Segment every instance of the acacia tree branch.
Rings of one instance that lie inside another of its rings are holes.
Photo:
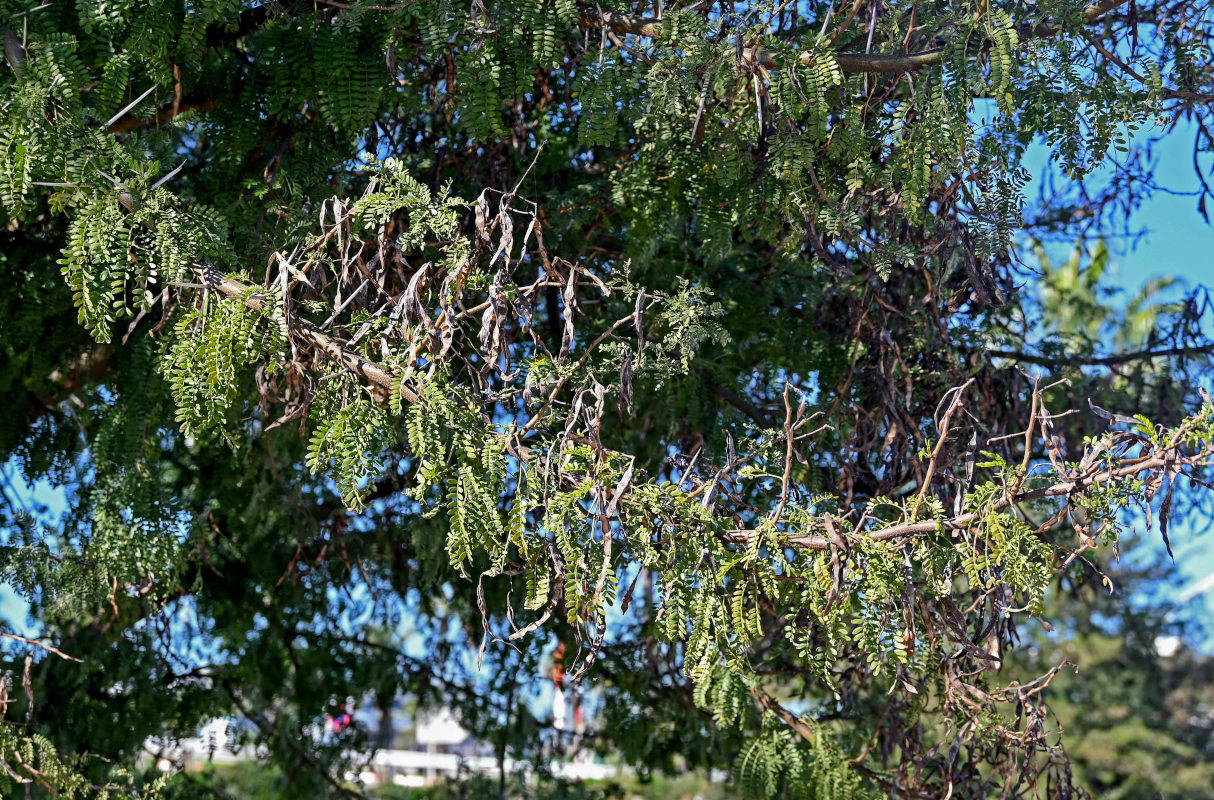
[[[119,119],[109,127],[108,131],[113,134],[125,132],[158,124],[170,120],[179,115],[188,111],[207,111],[212,110],[218,106],[218,100],[214,97],[188,99],[168,104],[159,109],[151,119],[145,119],[129,114]]]
[[[764,429],[774,428],[775,424],[767,413],[756,405],[720,383],[705,369],[697,367],[697,372],[705,383],[710,392],[734,407],[743,413]]]
[[[940,64],[944,50],[938,47],[905,54],[835,52],[834,57],[840,71],[847,73],[905,73]],[[651,38],[659,36],[663,19],[637,14],[602,10],[596,6],[580,5],[579,21],[581,25],[618,34],[630,34]],[[273,20],[272,5],[268,3],[242,12],[232,29],[213,27],[207,34],[207,47],[224,47],[263,28]],[[110,133],[119,133],[166,121],[188,110],[210,111],[218,105],[217,97],[192,99],[164,106],[151,121],[128,115],[110,126]],[[1105,14],[1129,0],[1101,0],[1084,8],[1083,23],[1089,25],[1101,21]],[[1062,29],[1051,20],[1031,25],[1027,24],[1018,27],[1019,38],[1050,38]],[[762,48],[749,47],[743,50],[743,59],[770,69],[779,67],[770,52]],[[396,6],[355,6],[344,3],[325,2],[320,4],[337,10],[391,11],[411,4],[417,0],[407,0]],[[1208,100],[1210,96],[1164,88],[1164,94],[1174,99]],[[299,12],[315,5],[311,2],[294,1],[278,4],[286,14]],[[804,52],[798,59],[798,64],[805,65],[814,61],[814,53]]]
[[[913,53],[901,54],[859,53],[839,52],[833,55],[841,71],[852,73],[896,73],[912,71],[940,63],[944,48],[934,48]],[[662,20],[636,14],[602,11],[596,7],[581,6],[579,21],[588,27],[606,28],[616,33],[623,33],[652,38],[659,34]],[[1083,24],[1094,24],[1106,13],[1129,0],[1099,0],[1083,10]],[[1021,38],[1047,38],[1057,34],[1061,28],[1055,23],[1048,20],[1032,25],[1021,25],[1018,29]],[[769,52],[761,48],[750,47],[743,51],[743,59],[771,68],[778,66]],[[797,59],[801,65],[814,61],[814,53],[806,52]]]
[[[1117,66],[1125,73],[1141,83],[1148,83],[1147,79],[1109,49],[1096,37],[1080,30],[1079,35],[1090,44],[1105,58]],[[1165,96],[1172,99],[1214,101],[1214,95],[1177,90],[1165,87],[1161,90]]]
[[[291,325],[294,333],[340,363],[348,370],[380,388],[391,390],[395,377],[391,371],[357,354],[335,339],[321,332],[318,326],[305,319],[292,318]],[[232,277],[227,277],[210,287],[228,297],[244,299],[250,309],[261,309],[268,298],[254,288]],[[403,398],[410,403],[416,403],[420,398],[416,391],[407,385],[402,384],[398,388]]]
[[[1214,343],[1205,345],[1178,347],[1155,350],[1148,349],[1102,357],[1074,357],[1060,356],[1056,357],[1013,351],[996,350],[987,352],[991,356],[1051,367],[1114,366],[1148,359],[1183,356],[1210,355],[1214,354]]]
[[[1083,475],[1048,486],[1003,497],[981,513],[971,512],[947,518],[894,524],[863,534],[869,539],[884,541],[900,537],[926,534],[941,528],[948,530],[959,530],[967,528],[984,517],[1031,501],[1074,494],[1102,484],[1112,483],[1146,472],[1173,470],[1186,466],[1192,467],[1209,466],[1210,451],[1187,457],[1170,448],[1156,455],[1132,460],[1122,466],[1111,470],[1098,466]],[[782,540],[790,546],[801,549],[825,551],[830,549],[831,541],[827,536],[807,535],[791,535]],[[733,529],[723,533],[723,540],[734,543],[744,543],[762,532],[752,529]]]
[[[840,70],[847,73],[895,73],[910,72],[940,63],[944,48],[932,48],[916,52],[900,54],[836,52],[834,56]],[[232,28],[213,26],[207,33],[207,47],[214,48],[227,46],[263,28],[275,18],[272,9],[278,6],[285,14],[297,13],[314,7],[314,2],[291,0],[277,4],[267,3],[242,12]],[[602,10],[596,6],[579,5],[579,23],[585,27],[652,38],[660,34],[663,19],[639,14]],[[112,133],[127,131],[164,121],[188,110],[211,110],[219,104],[216,98],[198,98],[162,108],[151,121],[127,115],[110,127]],[[1108,12],[1129,0],[1099,0],[1083,9],[1083,24],[1095,24]],[[1031,25],[1027,24],[1018,27],[1019,38],[1047,38],[1055,35],[1062,29],[1051,20]],[[336,10],[389,11],[409,5],[418,0],[406,0],[395,6],[355,6],[347,3],[325,2],[319,4]],[[772,55],[762,48],[749,47],[743,51],[743,59],[770,68],[779,67]],[[1204,95],[1165,89],[1166,96],[1181,99],[1209,99]],[[806,51],[797,60],[803,65],[813,62],[814,54]]]
[[[40,639],[34,639],[7,632],[0,632],[0,637],[3,637],[38,647],[66,660],[83,663],[83,660],[69,655]]]
[[[1119,467],[1109,468],[1099,464],[1051,485],[1026,491],[1010,491],[981,512],[970,512],[947,518],[897,523],[863,533],[865,537],[877,541],[927,534],[940,529],[962,531],[989,515],[1033,501],[1081,493],[1093,487],[1148,473],[1163,471],[1177,472],[1180,468],[1207,466],[1214,451],[1205,451],[1189,456],[1182,454],[1175,441],[1151,454],[1122,461]],[[391,390],[396,381],[392,371],[359,355],[306,320],[294,319],[292,323],[294,333],[339,362],[348,370],[377,386]],[[226,296],[242,299],[253,308],[260,308],[267,298],[235,278],[226,277],[212,287]],[[782,537],[782,544],[796,549],[826,551],[832,548],[830,535],[789,534]],[[743,544],[764,533],[755,529],[730,529],[719,535],[722,541]],[[533,452],[530,448],[512,442],[510,451],[523,462],[529,463]],[[396,387],[407,402],[417,402],[420,396],[414,388],[402,383]],[[813,527],[827,531],[827,522],[820,522]]]

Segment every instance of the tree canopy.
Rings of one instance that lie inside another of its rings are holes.
[[[566,643],[568,676],[602,691],[598,744],[649,770],[679,764],[725,766],[746,795],[819,797],[1074,796],[1095,773],[1073,771],[1050,693],[1069,667],[1061,658],[1031,677],[1002,671],[1029,630],[1045,627],[1070,581],[1114,587],[1102,564],[1133,521],[1168,539],[1171,518],[1205,508],[1214,406],[1199,384],[1210,375],[1209,300],[1201,287],[1170,299],[1159,282],[1121,304],[1105,290],[1106,237],[1125,232],[1136,206],[1157,189],[1152,146],[1190,147],[1205,215],[1214,90],[1210,2],[817,2],[576,2],[572,0],[338,0],[85,2],[0,0],[7,68],[0,77],[0,348],[0,450],[30,484],[45,480],[65,491],[63,516],[3,506],[2,574],[30,603],[40,636],[9,638],[0,784],[73,797],[149,788],[133,767],[148,737],[182,735],[214,715],[240,715],[301,792],[356,793],[341,778],[361,733],[334,742],[317,734],[329,697],[372,696],[386,708],[402,692],[460,709],[463,722],[503,754],[534,756],[551,743],[528,695],[554,642]]]

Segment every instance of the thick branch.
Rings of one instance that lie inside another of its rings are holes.
[[[836,53],[835,58],[841,71],[852,73],[894,73],[911,71],[940,63],[943,51],[940,47],[908,54]],[[662,20],[634,14],[601,11],[599,9],[582,6],[580,22],[588,27],[605,28],[615,33],[633,34],[650,38],[658,36]],[[1123,4],[1128,0],[1099,0],[1084,9],[1083,20],[1085,24],[1095,23],[1107,12]],[[1057,34],[1060,29],[1054,22],[1045,21],[1034,25],[1019,26],[1020,38],[1047,38]],[[743,53],[746,59],[769,68],[778,67],[771,54],[762,49],[749,48]],[[802,65],[814,60],[814,53],[805,52],[798,59]]]

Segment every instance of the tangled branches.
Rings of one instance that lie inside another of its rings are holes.
[[[980,436],[976,378],[945,393],[916,463],[902,466],[899,491],[850,501],[857,492],[815,492],[809,473],[840,410],[812,411],[805,391],[784,383],[784,424],[754,434],[715,463],[703,447],[666,462],[673,480],[660,481],[634,456],[610,447],[610,397],[623,413],[632,403],[638,374],[669,381],[688,368],[679,354],[712,331],[711,311],[691,292],[663,297],[631,286],[622,275],[605,277],[547,253],[535,209],[508,192],[484,193],[474,205],[431,194],[389,164],[357,202],[332,202],[323,232],[289,254],[277,253],[261,287],[224,276],[203,290],[242,306],[280,334],[257,371],[263,407],[285,409],[274,425],[321,407],[347,421],[341,429],[318,415],[311,466],[330,469],[352,506],[360,505],[394,426],[380,404],[406,415],[413,499],[450,520],[447,549],[452,565],[465,574],[524,576],[531,623],[499,635],[516,642],[560,612],[584,644],[576,676],[588,669],[603,645],[622,577],[652,572],[656,596],[645,607],[659,637],[682,644],[684,669],[700,685],[739,680],[796,733],[819,747],[818,732],[769,696],[759,664],[785,663],[829,687],[846,704],[875,691],[898,696],[871,741],[903,751],[896,784],[927,768],[941,787],[965,780],[974,763],[994,764],[1008,786],[1064,764],[1038,697],[1054,673],[1029,686],[989,687],[1022,614],[1039,615],[1052,572],[1065,571],[1093,548],[1116,541],[1127,508],[1158,506],[1164,536],[1175,488],[1184,477],[1197,484],[1213,453],[1214,404],[1170,428],[1092,408],[1115,426],[1064,458],[1058,429],[1073,412],[1051,413],[1048,398],[1064,385],[1033,380],[1026,427],[1018,433]],[[937,739],[905,727],[907,716],[930,708],[944,712],[954,745],[948,762],[936,761]],[[223,317],[211,314],[179,338],[222,337]],[[535,309],[548,289],[560,296],[542,323]],[[460,234],[459,208],[473,206],[470,236]],[[486,640],[499,636],[483,606]],[[964,743],[973,761],[961,764],[955,749]]]
[[[756,795],[791,786],[943,796],[956,787],[1025,794],[1041,775],[1068,783],[1041,698],[1049,682],[999,687],[998,671],[1023,619],[1043,616],[1046,588],[1063,571],[1095,570],[1092,548],[1113,545],[1127,514],[1144,508],[1162,531],[1208,467],[1211,408],[1194,396],[1209,307],[1200,294],[1119,319],[1092,287],[1032,295],[1027,280],[1047,282],[1048,264],[1031,267],[1020,240],[1029,139],[1040,136],[1073,182],[1035,218],[1035,233],[1087,233],[1133,205],[1148,161],[1131,159],[1126,181],[1090,195],[1082,179],[1139,126],[1192,113],[1204,139],[1210,26],[1190,4],[949,4],[697,3],[651,14],[648,5],[511,0],[452,14],[447,3],[274,3],[227,13],[222,3],[157,15],[142,9],[31,8],[23,22],[19,75],[0,78],[7,113],[0,130],[0,200],[24,242],[52,241],[80,321],[106,350],[73,360],[65,391],[93,385],[116,360],[133,380],[117,395],[99,389],[82,430],[100,465],[90,539],[122,577],[101,588],[102,616],[120,628],[123,608],[193,591],[171,573],[180,519],[207,520],[199,571],[220,576],[207,547],[235,547],[206,488],[173,493],[149,480],[165,450],[184,471],[215,436],[235,447],[297,422],[308,448],[255,456],[299,498],[265,540],[295,542],[282,559],[292,576],[338,551],[324,537],[384,507],[442,539],[432,562],[411,563],[388,541],[375,554],[401,594],[432,568],[476,582],[483,653],[550,631],[578,648],[573,676],[630,662],[648,692],[669,688],[721,728],[745,730],[737,771]],[[345,506],[314,515],[310,503],[333,488]],[[294,513],[313,526],[300,543]],[[343,550],[343,573],[364,568]],[[1049,381],[1018,366],[1049,366]]]

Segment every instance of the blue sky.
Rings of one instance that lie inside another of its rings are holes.
[[[1110,242],[1118,256],[1115,275],[1118,284],[1133,291],[1153,276],[1168,275],[1182,278],[1190,287],[1200,284],[1214,285],[1214,227],[1207,225],[1197,210],[1197,195],[1183,196],[1158,192],[1145,203],[1136,216],[1133,227],[1145,231],[1145,236],[1126,251],[1126,243]],[[1156,183],[1174,192],[1195,193],[1200,185],[1193,168],[1192,155],[1193,134],[1187,125],[1181,125],[1168,137],[1166,146],[1156,148],[1158,163],[1155,173]]]

